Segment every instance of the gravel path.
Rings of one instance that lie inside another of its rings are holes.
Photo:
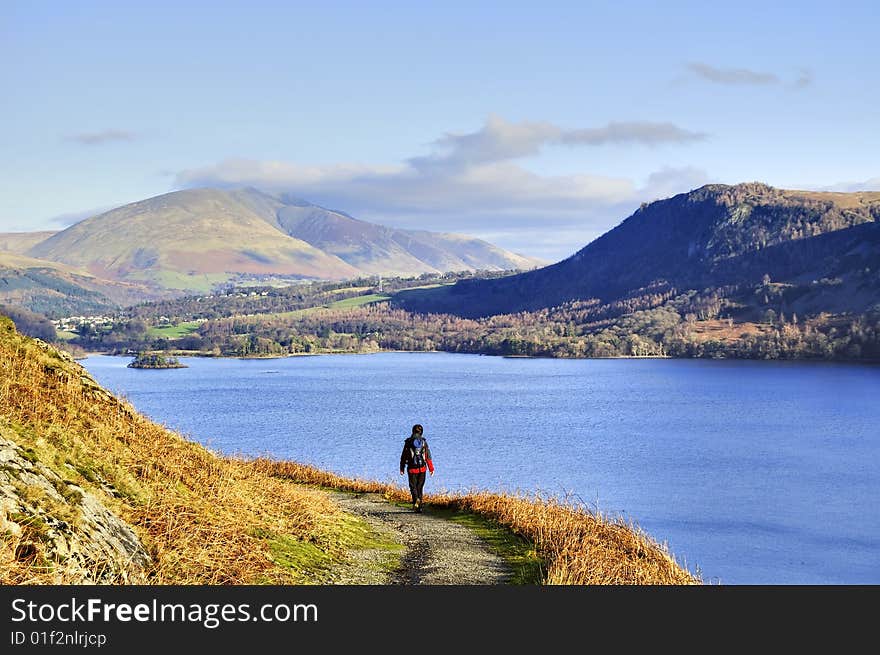
[[[390,536],[407,547],[400,568],[389,575],[382,574],[385,580],[377,582],[375,574],[358,573],[357,559],[369,561],[381,555],[371,555],[369,551],[354,554],[355,559],[349,564],[350,571],[340,572],[342,578],[337,581],[344,584],[453,585],[486,585],[507,583],[511,573],[501,558],[490,551],[482,540],[469,529],[459,524],[432,514],[430,506],[425,507],[422,513],[416,513],[408,506],[402,507],[388,502],[380,494],[357,494],[333,492],[334,500],[343,508],[364,518],[379,532]]]

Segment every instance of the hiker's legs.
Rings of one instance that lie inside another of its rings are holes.
[[[412,504],[415,506],[420,497],[420,493],[418,485],[418,479],[420,474],[416,473],[408,473],[408,479],[412,500]]]
[[[426,477],[426,473],[422,472],[423,473],[409,473],[408,476],[409,486],[412,498],[413,506],[421,505],[422,499],[423,489]]]
[[[417,500],[420,506],[422,502],[423,490],[426,479],[426,474],[427,473],[423,472],[416,475],[416,482]]]

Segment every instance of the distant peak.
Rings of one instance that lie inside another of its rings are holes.
[[[254,186],[246,185],[248,186],[224,188],[220,187],[213,190],[215,190],[243,196],[255,197],[265,200],[270,200],[276,202],[281,201],[280,197],[275,193]]]
[[[280,201],[284,204],[289,206],[300,207],[317,207],[314,204],[290,193],[283,193],[280,197]]]

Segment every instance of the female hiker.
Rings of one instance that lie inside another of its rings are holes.
[[[412,498],[413,509],[417,512],[421,512],[422,504],[423,489],[426,478],[426,471],[430,471],[430,476],[434,476],[434,467],[427,441],[423,435],[423,427],[419,424],[414,424],[411,436],[405,440],[400,459],[400,475],[404,474],[405,468],[408,473],[409,486]]]

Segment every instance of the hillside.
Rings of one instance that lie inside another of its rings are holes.
[[[354,276],[358,271],[335,257],[328,255],[304,242],[282,234],[255,210],[251,193],[199,189],[172,193],[130,204],[79,222],[31,248],[28,252],[29,256],[60,262],[85,269],[98,277],[148,283],[160,289],[207,290],[236,273],[255,274],[286,274],[317,278]]]
[[[507,252],[479,240],[459,236],[395,230],[363,221],[295,199],[273,197],[253,189],[226,190],[193,189],[170,193],[130,204],[87,219],[32,245],[25,253],[30,257],[59,262],[85,270],[100,278],[146,284],[157,290],[205,292],[228,281],[257,276],[272,276],[297,279],[348,279],[364,274],[411,274],[452,270],[529,268],[537,262]]]
[[[733,186],[711,185],[645,205],[614,228],[567,259],[551,266],[500,279],[463,281],[448,289],[403,292],[394,300],[398,306],[415,311],[448,312],[467,318],[538,310],[578,301],[594,301],[602,306],[650,296],[666,297],[673,292],[755,286],[767,277],[774,282],[798,288],[786,298],[789,311],[816,312],[862,312],[880,300],[880,223],[880,192],[828,193],[782,190],[755,182]],[[642,308],[651,306],[651,300],[644,300]],[[813,284],[832,279],[834,284]]]
[[[390,532],[344,510],[326,487],[376,494],[375,501],[405,499],[404,489],[382,483],[346,479],[296,463],[221,457],[149,420],[96,383],[81,365],[48,344],[19,335],[9,320],[0,316],[0,584],[314,584],[372,584],[408,567],[402,542]],[[583,509],[545,501],[487,493],[427,497],[426,502],[496,533],[501,532],[539,559],[544,582],[567,584],[690,584],[699,582],[656,543],[628,523],[593,515]],[[444,549],[447,542],[440,538],[433,548]]]
[[[144,285],[125,282],[105,280],[66,264],[36,259],[8,251],[0,251],[0,303],[18,306],[51,317],[104,314],[146,298],[155,298],[159,295]]]
[[[22,254],[34,246],[57,233],[53,231],[39,231],[37,232],[28,232],[0,233],[0,253],[7,252]]]
[[[356,219],[342,212],[332,211],[295,198],[283,196],[284,206],[276,212],[277,226],[286,233],[336,256],[367,274],[400,275],[452,271],[529,269],[541,264],[540,260],[525,257],[505,251],[484,241],[460,235],[396,229]]]

